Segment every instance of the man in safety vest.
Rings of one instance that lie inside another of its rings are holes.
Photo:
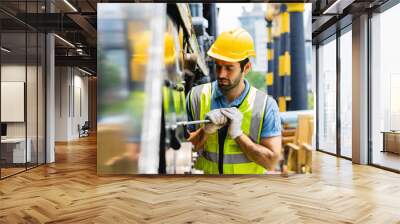
[[[255,56],[253,39],[248,32],[241,28],[224,31],[218,37],[207,53],[211,57],[215,59],[217,80],[213,82],[194,87],[190,92],[187,99],[188,120],[197,120],[210,119],[210,123],[189,126],[190,136],[188,140],[194,144],[194,149],[200,153],[195,165],[195,169],[203,170],[205,174],[261,174],[274,169],[281,153],[281,130],[279,112],[276,101],[265,93],[251,86],[244,77],[252,68],[248,57]]]

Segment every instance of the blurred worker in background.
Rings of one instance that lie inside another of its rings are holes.
[[[188,120],[199,120],[210,119],[210,123],[189,126],[190,135],[189,139],[194,145],[194,149],[200,153],[194,168],[203,170],[205,174],[262,174],[269,170],[273,170],[280,157],[281,149],[281,130],[279,112],[276,101],[265,93],[253,87],[244,78],[250,71],[252,66],[249,57],[255,56],[253,39],[247,31],[241,28],[221,32],[207,54],[215,60],[217,81],[193,87],[187,98]]]

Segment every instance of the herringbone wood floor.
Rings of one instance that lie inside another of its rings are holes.
[[[321,153],[315,153],[314,171],[313,175],[297,175],[285,178],[279,176],[201,177],[197,176],[183,177],[160,177],[138,176],[100,177],[96,176],[96,139],[92,137],[80,141],[57,145],[56,163],[40,167],[7,179],[0,181],[0,223],[173,223],[381,223],[400,223],[400,175],[367,166],[352,165],[350,161],[340,159]]]

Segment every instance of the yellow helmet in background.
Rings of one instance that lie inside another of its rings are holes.
[[[146,66],[149,62],[149,52],[151,45],[151,39],[154,34],[149,31],[143,31],[145,32],[130,33],[129,38],[131,42],[131,52],[132,52],[130,64],[131,70],[131,81],[144,81],[144,76],[146,73],[147,66]],[[175,47],[175,43],[174,36],[170,33],[166,32],[164,35],[164,62],[165,66],[169,67],[174,65],[177,55]]]
[[[167,32],[164,36],[164,60],[165,64],[171,64],[175,63],[176,55],[175,43],[174,38],[172,34]]]
[[[131,39],[133,42],[133,50],[132,48],[133,56],[132,54],[134,64],[147,64],[148,62],[148,56],[151,38],[151,32],[147,31],[142,33],[134,35]],[[175,62],[176,52],[174,39],[173,35],[169,33],[165,33],[164,36],[164,63],[167,64],[172,64]]]
[[[256,55],[254,48],[254,42],[252,37],[247,31],[241,28],[234,29],[222,32],[218,37],[207,53],[211,57],[225,61],[230,62],[238,62],[250,57],[253,56],[255,57]]]

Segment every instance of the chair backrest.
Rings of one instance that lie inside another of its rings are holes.
[[[295,142],[298,144],[303,143],[310,144],[312,143],[313,127],[313,115],[298,115],[298,122],[295,137]]]
[[[83,124],[82,128],[88,128],[86,129],[90,128],[89,123],[89,121],[85,121],[84,126]]]

